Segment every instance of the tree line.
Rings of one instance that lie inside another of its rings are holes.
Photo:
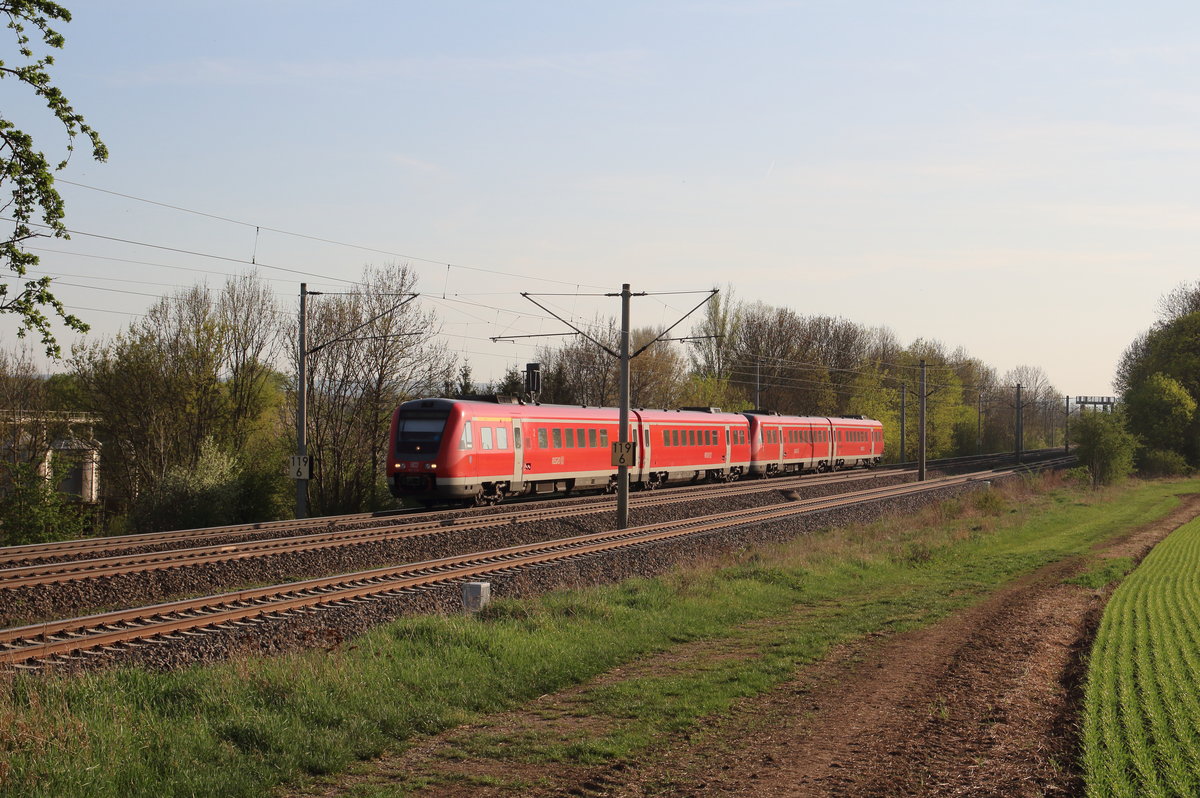
[[[757,409],[797,415],[864,415],[883,421],[889,459],[899,459],[901,406],[906,411],[907,455],[915,458],[920,362],[926,362],[928,457],[945,457],[1014,449],[1018,388],[1020,384],[1025,449],[1064,445],[1065,399],[1038,366],[1021,366],[1001,374],[960,347],[952,350],[936,340],[920,339],[905,347],[887,327],[868,327],[846,319],[822,315],[804,316],[787,307],[739,301],[727,287],[705,305],[684,346],[663,342],[651,346],[630,363],[630,396],[633,407],[716,407],[735,412]],[[542,365],[542,402],[611,406],[617,402],[620,363],[596,343],[580,336],[556,346],[541,346],[534,359]],[[595,318],[587,332],[610,349],[617,349],[620,334],[615,322]],[[661,327],[631,329],[631,351],[636,351],[662,333]],[[520,384],[520,375],[512,370],[506,377],[507,384]]]
[[[1118,361],[1114,382],[1120,400],[1110,413],[1087,413],[1080,418],[1077,430],[1081,468],[1086,470],[1094,486],[1115,482],[1135,473],[1148,477],[1173,476],[1191,473],[1200,463],[1200,333],[1200,282],[1181,284],[1160,299],[1158,317],[1150,328],[1132,340]]]
[[[283,474],[283,462],[295,451],[297,314],[280,308],[262,278],[244,274],[215,289],[199,284],[158,300],[145,315],[114,336],[80,345],[66,362],[69,371],[43,379],[19,353],[0,356],[0,407],[22,410],[24,422],[5,424],[0,479],[6,496],[46,480],[29,465],[31,451],[59,437],[81,435],[53,411],[94,419],[85,426],[101,449],[105,513],[85,521],[100,533],[186,528],[287,517],[293,512],[294,484]],[[631,363],[631,393],[634,407],[716,406],[733,412],[760,408],[793,415],[867,415],[884,422],[890,459],[899,460],[901,403],[907,412],[907,458],[916,456],[919,363],[926,363],[928,457],[935,458],[1015,448],[1016,385],[1020,382],[1026,448],[1062,445],[1062,398],[1039,368],[1024,366],[998,377],[996,370],[958,350],[923,338],[904,347],[889,330],[827,316],[803,316],[787,308],[739,301],[726,289],[707,304],[684,343],[656,342]],[[387,428],[396,405],[410,398],[522,392],[522,375],[515,364],[494,384],[476,384],[469,364],[448,351],[435,313],[399,299],[416,292],[416,275],[404,264],[365,268],[355,291],[319,296],[309,303],[307,376],[308,446],[318,465],[310,485],[309,506],[315,516],[393,507],[385,482]],[[544,371],[540,402],[612,406],[617,402],[618,364],[601,346],[582,337],[535,351]],[[43,512],[51,498],[44,490],[26,504],[42,513],[32,520],[0,519],[5,542],[79,534],[81,519],[57,497],[54,512]],[[620,331],[611,320],[595,319],[588,334],[615,349]],[[635,350],[654,340],[662,330],[644,327],[631,333]]]
[[[297,321],[295,312],[281,310],[264,281],[253,274],[230,279],[217,291],[200,284],[156,301],[145,316],[112,337],[78,346],[66,363],[69,371],[46,378],[38,374],[30,357],[20,352],[0,354],[0,407],[14,412],[0,430],[0,495],[17,495],[17,487],[46,481],[33,462],[53,439],[90,434],[100,446],[105,513],[89,520],[96,531],[110,534],[257,521],[290,516],[295,488],[284,475],[285,457],[295,452]],[[436,316],[411,304],[389,313],[399,295],[411,294],[417,281],[408,266],[367,267],[353,293],[323,296],[309,305],[309,346],[332,341],[309,356],[307,374],[309,447],[320,466],[310,486],[310,508],[315,515],[354,512],[393,506],[384,482],[386,430],[394,407],[408,398],[441,393],[458,364],[440,338]],[[57,517],[0,518],[4,544],[64,536],[55,526],[78,533],[77,516],[63,506]],[[72,429],[61,411],[95,420]]]

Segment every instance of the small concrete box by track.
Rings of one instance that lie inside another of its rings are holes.
[[[468,612],[477,612],[491,602],[490,582],[467,582],[462,585],[462,598],[464,610]]]

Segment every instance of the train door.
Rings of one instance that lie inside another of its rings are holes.
[[[731,430],[729,426],[725,424],[724,428],[724,443],[722,463],[724,468],[728,470],[732,461],[731,450],[732,445],[731,438]]]
[[[650,471],[649,450],[649,435],[644,426],[641,417],[634,411],[630,416],[629,440],[636,444],[635,448],[636,454],[635,466],[630,472],[630,482],[642,482],[649,478]]]
[[[515,492],[523,487],[524,477],[524,472],[527,462],[527,456],[525,451],[521,421],[513,418],[513,448],[514,454],[511,490]]]
[[[652,465],[651,455],[652,435],[649,423],[642,421],[637,428],[640,429],[640,442],[639,453],[637,462],[642,472],[644,472]]]

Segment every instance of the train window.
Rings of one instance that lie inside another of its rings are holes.
[[[688,445],[692,446],[696,445],[696,430],[688,430]]]
[[[444,411],[404,410],[399,414],[397,437],[395,444],[397,454],[401,456],[405,454],[425,452],[432,454],[437,452],[440,447],[443,431],[447,423],[448,413]]]
[[[601,448],[608,448],[608,429],[601,429],[599,432],[599,442]]]
[[[543,449],[548,448],[548,441],[547,430],[543,428],[537,429],[538,446]]]
[[[461,450],[473,449],[473,441],[472,424],[466,423],[464,425],[458,448]]]
[[[493,450],[493,428],[489,427],[481,427],[480,430],[481,448],[484,450]]]
[[[670,431],[666,429],[663,429],[663,445],[666,446],[670,445]]]
[[[595,429],[588,429],[588,443],[589,447],[595,448],[597,445],[597,435]]]
[[[496,428],[496,437],[497,441],[496,443],[497,449],[502,449],[500,450],[508,449],[507,429],[502,427]]]
[[[671,433],[672,445],[679,446],[679,430],[672,430]]]
[[[562,447],[562,430],[559,428],[553,428],[552,433],[553,447],[557,449]]]
[[[651,436],[649,428],[643,430],[643,444],[645,447],[649,447],[651,443]]]
[[[575,442],[574,430],[571,428],[567,428],[565,431],[566,448],[574,448]]]
[[[579,427],[576,431],[576,435],[579,448],[585,448],[585,430]]]

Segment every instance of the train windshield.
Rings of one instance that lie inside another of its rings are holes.
[[[448,416],[448,411],[420,410],[408,410],[401,413],[398,423],[396,446],[396,454],[433,456],[437,453]]]

